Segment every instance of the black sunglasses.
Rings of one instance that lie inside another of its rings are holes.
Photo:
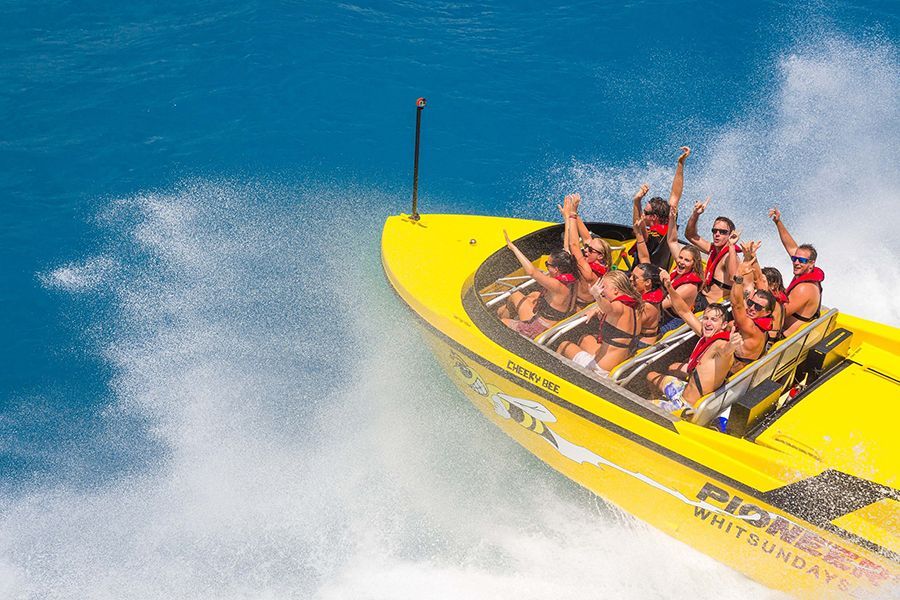
[[[603,253],[602,251],[589,246],[588,245],[585,249],[585,252],[592,252],[597,254],[601,254]]]
[[[793,262],[797,262],[801,264],[807,264],[810,260],[809,258],[797,256],[791,256],[791,261]]]
[[[767,310],[767,307],[766,307],[752,299],[748,299],[747,302],[748,307],[751,307],[758,311],[763,311]]]
[[[728,229],[716,228],[712,228],[712,233],[714,234],[718,233],[722,235],[727,235],[731,233]]]

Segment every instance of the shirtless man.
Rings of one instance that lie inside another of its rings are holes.
[[[769,334],[773,327],[773,312],[776,302],[774,296],[766,290],[755,288],[745,300],[745,278],[749,279],[753,277],[755,261],[747,260],[749,254],[755,257],[755,251],[760,245],[755,242],[742,246],[746,249],[745,260],[738,273],[733,278],[733,285],[730,297],[736,332],[740,333],[742,340],[740,346],[735,349],[734,361],[729,373],[734,374],[748,364],[758,359],[765,353]],[[733,234],[729,241],[732,246],[737,243],[737,236]],[[734,260],[734,250],[730,249],[730,259]]]
[[[645,236],[649,261],[640,260],[637,262],[649,262],[663,269],[668,269],[671,261],[672,255],[669,247],[666,241],[669,224],[670,207],[673,203],[677,206],[682,194],[684,185],[684,162],[691,153],[690,147],[684,146],[678,159],[670,193],[670,198],[668,203],[660,197],[651,198],[646,207],[642,207],[642,200],[649,190],[649,185],[643,184],[633,199],[633,214],[632,223],[642,219],[645,227]]]
[[[821,283],[825,277],[824,272],[816,266],[817,250],[810,244],[797,245],[781,220],[781,212],[776,208],[769,210],[769,216],[775,224],[784,247],[791,258],[794,278],[785,291],[788,299],[784,307],[784,336],[787,337],[807,323],[817,318],[821,311],[822,289]]]
[[[686,225],[685,235],[690,242],[709,256],[704,274],[704,285],[701,292],[709,303],[719,302],[731,288],[731,280],[735,272],[731,270],[728,261],[724,260],[727,255],[726,245],[729,237],[735,228],[734,224],[730,219],[720,216],[715,219],[712,229],[712,241],[708,241],[700,236],[697,231],[697,223],[700,216],[706,209],[711,199],[707,198],[705,202],[696,202],[692,213]]]
[[[667,373],[650,372],[647,376],[648,381],[663,394],[664,398],[652,402],[670,412],[677,413],[694,407],[700,398],[723,385],[733,363],[735,350],[743,341],[740,334],[732,331],[726,320],[725,308],[719,304],[708,305],[699,321],[681,298],[675,293],[668,273],[664,271],[660,274],[664,286],[673,300],[673,306],[678,314],[701,339],[697,343],[687,363],[673,364]]]

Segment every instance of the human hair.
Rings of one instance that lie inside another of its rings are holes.
[[[814,262],[817,258],[817,252],[813,245],[808,243],[800,244],[797,249],[800,250],[800,249],[805,250],[810,254],[810,260]]]
[[[612,251],[610,246],[608,242],[602,238],[596,237],[589,241],[588,245],[590,246],[592,244],[599,245],[602,251],[601,258],[601,262],[607,266],[611,266],[612,255]]]
[[[651,284],[651,290],[658,289],[661,285],[661,281],[659,273],[660,272],[660,268],[650,263],[639,263],[636,268],[641,269],[645,278],[649,279]]]
[[[567,274],[572,274],[577,280],[578,276],[576,261],[573,256],[564,250],[556,250],[551,253],[549,257],[560,273]]]
[[[728,313],[726,309],[722,304],[715,303],[713,304],[709,304],[704,311],[704,313],[711,311],[719,313],[723,320],[727,322],[729,320]]]
[[[702,279],[704,275],[702,259],[700,251],[697,247],[691,244],[686,244],[680,251],[687,251],[691,256],[693,261],[691,271]]]
[[[734,231],[735,230],[735,226],[734,222],[730,219],[726,217],[722,216],[719,216],[715,218],[714,223],[720,221],[726,223],[728,226],[730,231]]]
[[[638,311],[642,309],[643,303],[641,296],[635,288],[626,272],[617,270],[611,270],[606,273],[601,280],[611,282],[622,294],[627,296],[636,302]]]
[[[773,294],[769,290],[756,289],[755,294],[766,300],[767,304],[767,310],[774,311],[776,300]]]
[[[657,217],[661,223],[667,222],[669,218],[670,207],[666,201],[659,197],[654,197],[649,200],[647,207],[648,213]]]
[[[784,284],[782,275],[778,269],[774,267],[763,267],[761,270],[767,281],[771,289],[778,291],[784,291]]]

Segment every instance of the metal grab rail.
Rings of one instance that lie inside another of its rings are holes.
[[[688,330],[671,336],[649,348],[629,363],[617,371],[612,377],[613,380],[622,385],[630,383],[634,378],[648,367],[651,362],[668,354],[679,347],[685,342],[695,336],[694,332],[688,328]],[[625,374],[630,369],[632,370],[626,377]]]
[[[479,294],[483,298],[491,296],[496,296],[485,303],[486,306],[491,307],[508,298],[513,293],[526,288],[534,284],[536,280],[526,275],[524,276],[511,276],[498,279],[495,284],[508,286],[510,289],[500,292],[483,292]],[[520,281],[524,280],[522,284],[514,285],[508,282],[515,281]]]
[[[792,375],[787,377],[804,359],[810,348],[824,338],[832,327],[838,311],[830,308],[827,313],[780,342],[760,358],[737,373],[721,387],[700,399],[695,408],[691,421],[700,425],[706,425],[740,398],[744,393],[766,380],[780,381],[784,376],[783,389],[791,384]]]

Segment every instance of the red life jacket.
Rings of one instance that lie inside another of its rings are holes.
[[[567,285],[573,284],[576,280],[574,275],[570,273],[561,273],[555,277],[555,279]]]
[[[772,293],[778,303],[783,305],[788,302],[788,298],[785,292],[781,291],[773,292]]]
[[[730,340],[730,331],[721,331],[709,337],[702,337],[697,343],[690,356],[687,366],[687,373],[692,373],[696,368],[699,363],[702,356],[709,347],[715,342],[719,340]]]
[[[629,296],[625,295],[620,295],[612,300],[612,302],[621,302],[627,306],[634,309],[637,305],[637,301],[633,298]]]
[[[655,224],[657,225],[652,225],[648,228],[651,233],[655,233],[664,239],[667,235],[668,229],[668,224]]]
[[[668,230],[668,224],[658,224],[647,227],[647,231],[658,236],[662,238],[666,238]],[[635,244],[629,251],[629,255],[633,256],[637,256],[637,245]]]
[[[703,282],[704,286],[708,288],[712,283],[717,266],[728,254],[728,250],[727,245],[724,245],[720,248],[711,245],[709,255],[706,266],[704,278]],[[741,252],[741,249],[735,245],[736,252]]]
[[[649,303],[654,304],[658,304],[662,302],[664,298],[664,292],[662,288],[656,288],[658,289],[642,294],[642,300]]]
[[[763,332],[768,332],[772,330],[774,323],[774,319],[771,315],[767,317],[760,317],[753,320],[754,324]]]
[[[696,284],[699,286],[704,282],[697,274],[692,271],[690,271],[682,275],[675,276],[677,269],[670,272],[671,283],[673,288],[676,289],[681,286],[687,284]]]
[[[799,276],[795,276],[789,285],[786,291],[786,296],[789,296],[792,290],[798,285],[802,283],[814,283],[819,288],[820,292],[822,288],[821,283],[824,280],[825,276],[824,272],[818,267],[814,267],[813,271]]]
[[[608,271],[607,267],[602,264],[598,262],[588,262],[589,266],[593,272],[597,274],[600,277],[604,276]]]

